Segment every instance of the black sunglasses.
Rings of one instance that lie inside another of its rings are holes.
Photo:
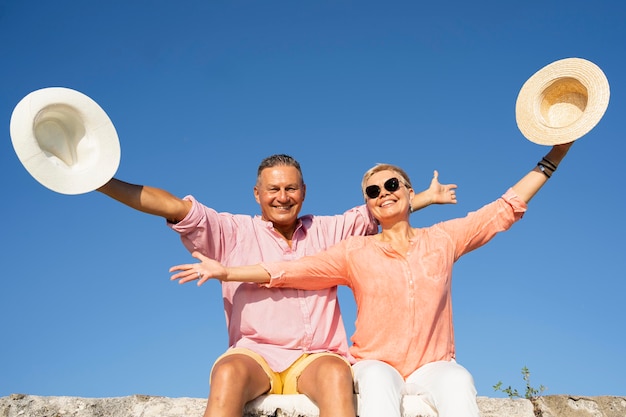
[[[394,192],[398,190],[400,185],[398,178],[394,177],[385,181],[384,186],[385,190],[390,192]],[[379,196],[381,192],[381,188],[377,185],[370,185],[365,188],[365,192],[367,196],[371,199],[375,199]]]

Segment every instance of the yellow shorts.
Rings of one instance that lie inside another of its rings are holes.
[[[327,352],[315,353],[302,355],[284,371],[280,372],[273,371],[262,356],[251,350],[246,348],[232,348],[219,357],[215,362],[216,363],[225,357],[238,354],[247,356],[251,358],[261,366],[267,375],[270,381],[270,388],[266,394],[298,394],[297,385],[298,379],[307,366],[311,364],[316,359],[323,356],[333,356],[342,359],[350,367],[350,362],[338,354]]]

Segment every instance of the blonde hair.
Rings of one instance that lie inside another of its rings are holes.
[[[366,185],[368,180],[375,174],[379,172],[388,170],[397,173],[400,179],[408,189],[412,189],[412,187],[410,179],[406,172],[401,168],[395,165],[382,163],[378,163],[367,171],[364,173],[361,186],[362,187],[362,191],[365,201],[367,201],[367,196],[365,192]]]

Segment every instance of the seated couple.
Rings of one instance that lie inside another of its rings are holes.
[[[416,194],[406,173],[399,167],[387,164],[376,165],[365,173],[361,186],[366,204],[341,216],[326,218],[303,216],[290,226],[287,220],[299,211],[305,189],[298,166],[295,180],[289,181],[288,172],[279,173],[274,170],[294,165],[277,165],[272,168],[260,168],[254,195],[264,211],[261,221],[266,221],[264,233],[273,236],[276,253],[256,253],[264,234],[254,235],[254,243],[237,237],[246,230],[232,218],[210,221],[195,201],[188,218],[173,218],[170,225],[180,233],[186,246],[200,262],[171,267],[172,279],[184,283],[197,280],[199,285],[214,277],[222,282],[232,349],[217,361],[212,372],[211,391],[205,416],[240,415],[245,402],[284,385],[284,392],[300,392],[308,395],[320,408],[320,416],[354,415],[352,375],[347,363],[353,362],[354,388],[360,393],[358,416],[399,416],[402,396],[410,385],[412,392],[426,394],[441,417],[479,416],[473,379],[467,370],[456,362],[452,322],[451,285],[453,264],[463,255],[489,242],[497,233],[507,230],[524,215],[528,203],[547,181],[571,147],[570,143],[554,146],[542,160],[499,198],[464,217],[443,222],[427,228],[412,228],[409,219],[410,213],[431,203],[455,203],[454,185],[443,186],[438,183],[436,172],[429,190]],[[346,285],[352,290],[357,304],[356,330],[348,354],[343,337],[335,337],[344,332],[339,315],[335,291],[337,285]],[[248,338],[237,338],[237,331],[246,331],[249,318],[267,333]],[[292,338],[263,340],[273,326],[292,332]],[[246,263],[242,257],[233,256],[231,252],[255,252],[257,260]],[[271,308],[292,301],[297,302],[293,318],[285,307]],[[238,398],[236,413],[228,409],[224,401],[229,398]],[[322,242],[305,249],[307,239],[317,239]],[[317,302],[307,303],[304,297],[316,293]],[[268,310],[257,309],[257,305],[270,299]],[[248,308],[259,315],[244,319]],[[233,242],[217,237],[234,234]],[[294,293],[268,293],[277,289]],[[247,305],[231,303],[238,298]],[[313,321],[299,321],[306,315]]]
[[[291,288],[268,288],[250,283],[224,282],[222,288],[230,350],[216,361],[211,373],[211,385],[205,416],[241,416],[246,403],[265,393],[301,393],[306,395],[319,407],[321,416],[354,416],[352,372],[346,361],[352,362],[338,304],[336,287],[305,291]],[[187,249],[232,266],[294,259],[317,253],[350,236],[372,235],[378,231],[378,224],[365,204],[335,216],[299,216],[306,194],[306,188],[299,163],[290,156],[279,154],[265,158],[258,167],[253,192],[261,212],[260,216],[235,215],[217,211],[202,204],[191,195],[180,198],[162,189],[112,179],[97,191],[134,209],[166,219],[166,225],[178,233]],[[439,185],[436,171],[429,188],[425,191],[414,195],[411,202],[414,211],[432,204],[456,203],[455,185]]]

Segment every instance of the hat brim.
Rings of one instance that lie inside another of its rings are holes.
[[[587,134],[602,118],[608,106],[610,95],[609,83],[601,69],[592,62],[578,58],[567,58],[552,63],[537,71],[521,88],[516,103],[516,121],[519,129],[528,140],[541,145],[554,145],[572,142]]]
[[[104,110],[91,98],[77,91],[61,87],[52,87],[33,91],[22,99],[15,107],[10,120],[10,133],[14,149],[21,163],[26,169],[39,183],[56,192],[64,194],[80,194],[95,190],[110,180],[118,169],[121,153],[118,136],[114,126]]]

